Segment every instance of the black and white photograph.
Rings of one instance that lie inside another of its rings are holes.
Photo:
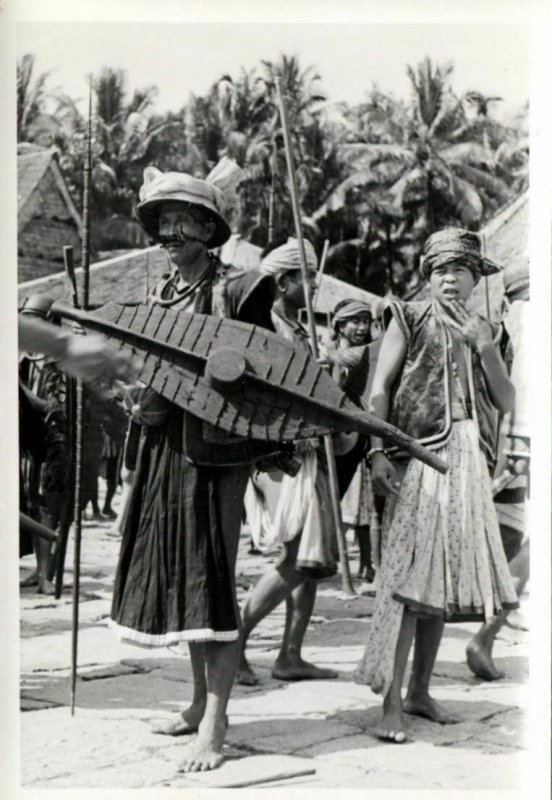
[[[546,36],[551,30],[547,2],[522,15],[513,4],[480,16],[442,11],[361,10],[353,3],[257,8],[170,4],[83,2],[80,7],[54,2],[16,2],[4,19],[2,166],[8,207],[2,224],[4,300],[2,465],[4,469],[2,556],[6,667],[1,689],[9,712],[0,730],[14,755],[5,758],[6,797],[142,790],[157,798],[170,789],[185,797],[231,788],[290,797],[361,790],[401,797],[549,797],[550,788],[550,176]]]

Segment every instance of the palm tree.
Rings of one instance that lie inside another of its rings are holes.
[[[50,76],[50,72],[43,72],[35,76],[35,56],[31,54],[24,54],[17,62],[16,71],[17,115],[17,141],[28,141],[32,133],[32,126],[45,111],[45,104],[49,95],[46,89],[46,84]]]
[[[126,92],[126,76],[123,70],[104,68],[96,78],[91,80],[93,94],[92,143],[93,164],[92,175],[93,218],[99,222],[114,217],[127,230],[136,201],[144,167],[154,161],[153,155],[157,139],[169,128],[183,125],[182,119],[164,119],[148,113],[157,92],[155,86],[137,90],[128,103]],[[72,98],[59,94],[57,114],[63,125],[64,135],[60,143],[61,151],[60,163],[66,175],[69,186],[79,197],[82,193],[84,157],[87,149],[87,121]]]
[[[462,100],[456,99],[449,86],[451,65],[435,66],[427,58],[414,68],[407,68],[413,91],[413,102],[409,108],[373,88],[368,103],[354,109],[350,116],[358,128],[356,140],[341,143],[338,148],[339,161],[347,176],[326,197],[313,216],[319,223],[345,215],[348,207],[352,207],[360,220],[367,216],[375,223],[374,203],[382,201],[403,215],[404,221],[389,220],[390,229],[401,239],[405,223],[411,234],[405,245],[407,254],[414,255],[427,235],[439,227],[459,224],[471,229],[478,229],[481,223],[512,196],[513,178],[506,172],[512,154],[503,147],[497,160],[496,141],[512,138],[491,119],[488,109],[499,99],[472,92]],[[488,131],[493,129],[493,136],[480,136],[482,124],[475,125],[466,114],[466,103],[477,109],[477,117],[484,118]],[[408,271],[400,278],[386,278],[388,289],[393,281],[404,287],[409,281]]]

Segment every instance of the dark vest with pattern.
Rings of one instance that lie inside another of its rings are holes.
[[[452,426],[449,366],[447,355],[447,342],[445,326],[432,301],[427,302],[393,302],[389,308],[408,342],[405,360],[394,390],[391,405],[390,422],[432,450],[442,447],[448,440]],[[471,358],[467,366],[470,395],[472,399],[472,416],[479,430],[479,441],[488,463],[492,468],[495,457],[498,414],[491,400],[479,354],[470,348]],[[502,326],[492,325],[495,342],[500,339],[503,332]]]

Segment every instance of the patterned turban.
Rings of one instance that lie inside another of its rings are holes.
[[[501,268],[489,259],[481,255],[481,245],[479,237],[476,233],[458,228],[448,228],[430,235],[425,243],[423,254],[420,260],[420,269],[424,277],[428,278],[433,270],[453,261],[460,261],[477,276],[485,276],[499,272]]]

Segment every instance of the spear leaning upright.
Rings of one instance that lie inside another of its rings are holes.
[[[287,111],[279,78],[276,82],[288,170],[289,188],[291,197],[296,235],[298,241],[310,342],[313,354],[316,359],[319,353],[312,300],[310,289],[298,194]],[[343,591],[349,595],[354,595],[342,524],[337,473],[332,435],[325,435],[324,444],[328,467],[332,512],[335,526],[342,573]]]
[[[82,538],[82,477],[84,410],[84,388],[82,380],[78,380],[76,390],[75,478],[74,507],[74,547],[73,570],[73,601],[71,655],[71,716],[75,711],[78,640],[81,542]],[[90,220],[90,204],[92,157],[92,80],[90,78],[86,153],[84,161],[83,204],[82,245],[81,265],[82,271],[81,308],[86,311],[89,303]]]

